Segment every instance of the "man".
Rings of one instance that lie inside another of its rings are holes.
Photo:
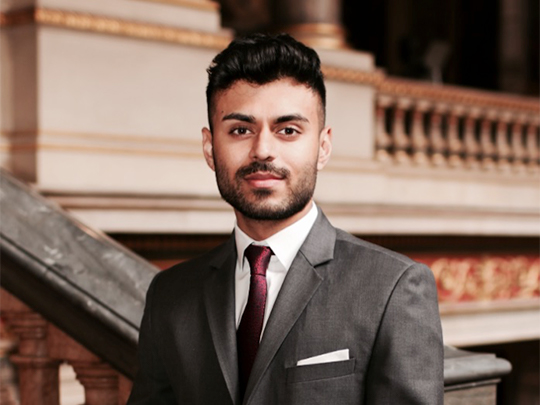
[[[151,283],[140,333],[140,369],[128,404],[258,404],[267,405],[304,404],[442,404],[443,352],[435,282],[429,269],[403,256],[358,239],[333,227],[312,200],[318,170],[322,170],[330,158],[332,131],[325,124],[325,90],[318,54],[286,35],[270,36],[257,35],[234,41],[212,61],[207,92],[209,128],[203,129],[203,155],[215,174],[221,195],[234,209],[237,224],[229,241],[203,256],[160,273]]]

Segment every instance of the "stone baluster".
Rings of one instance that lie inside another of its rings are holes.
[[[51,325],[49,329],[49,349],[52,357],[62,359],[66,361],[73,367],[78,379],[85,389],[85,405],[119,405],[119,390],[120,386],[119,373],[105,363],[74,340],[58,329]]]
[[[376,137],[375,141],[376,149],[376,159],[382,162],[386,162],[390,160],[390,156],[389,151],[392,144],[392,140],[386,128],[386,113],[392,102],[391,98],[379,95],[377,98],[376,113]]]
[[[431,160],[433,165],[440,166],[446,164],[445,153],[447,149],[447,144],[443,136],[442,127],[442,115],[446,110],[446,106],[439,103],[432,112],[430,118],[430,128],[429,139],[431,154]]]
[[[507,171],[510,167],[509,160],[511,151],[510,146],[508,142],[508,123],[510,120],[510,115],[506,113],[499,118],[497,123],[496,144],[496,152],[498,168],[502,170]]]
[[[492,139],[492,120],[494,116],[494,112],[489,112],[482,118],[480,137],[480,141],[482,160],[482,167],[487,170],[490,170],[494,168],[495,145]]]
[[[424,100],[416,101],[412,114],[411,133],[411,143],[414,163],[421,165],[427,164],[429,160],[427,152],[428,146],[428,137],[427,139],[424,123],[424,115],[428,109],[430,103]]]
[[[18,370],[20,399],[20,405],[59,405],[59,361],[50,357],[47,344],[48,322],[16,298],[2,289],[1,299],[3,316],[10,331],[19,338],[18,352],[9,357]]]
[[[15,371],[9,360],[9,353],[16,348],[16,343],[14,338],[7,331],[3,322],[0,318],[0,404],[5,405],[15,405],[19,404],[18,389],[16,382]]]
[[[119,374],[119,379],[118,381],[119,385],[118,400],[118,405],[125,405],[130,395],[133,384],[133,382],[122,374]]]
[[[525,118],[522,114],[514,121],[511,127],[511,147],[512,167],[514,171],[519,172],[524,171],[525,167],[524,163],[525,157],[525,149],[523,136],[524,122]]]
[[[471,169],[479,168],[479,164],[480,146],[476,134],[476,123],[479,116],[479,109],[474,109],[469,110],[465,119],[464,128],[464,140],[465,162],[467,167]]]
[[[410,107],[411,103],[409,99],[402,98],[397,101],[394,110],[394,115],[392,131],[392,139],[394,151],[394,158],[397,163],[410,163],[410,158],[408,150],[410,146],[410,140],[406,132],[405,123],[405,110]]]
[[[463,107],[459,106],[456,106],[449,111],[448,119],[447,134],[447,142],[449,155],[448,158],[448,162],[451,167],[461,167],[463,164],[463,160],[461,155],[464,149],[463,143],[460,139],[459,134],[459,118],[463,113]]]
[[[537,172],[539,168],[539,164],[538,160],[540,156],[539,145],[538,132],[539,126],[538,122],[530,122],[527,126],[526,150],[527,156],[527,167],[530,172]]]

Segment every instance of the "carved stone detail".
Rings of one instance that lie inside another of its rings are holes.
[[[49,358],[47,340],[48,322],[10,294],[3,290],[1,295],[3,317],[11,332],[19,339],[18,352],[10,356],[10,360],[17,368],[19,378],[20,400],[21,405],[59,405],[59,392],[58,369],[61,361]]]

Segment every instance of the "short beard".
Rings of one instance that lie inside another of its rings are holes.
[[[254,220],[267,221],[276,221],[288,219],[304,209],[313,196],[316,183],[316,178],[317,172],[316,165],[305,167],[300,174],[295,188],[289,188],[289,193],[281,203],[276,205],[271,205],[266,203],[266,199],[273,194],[273,190],[262,189],[253,191],[254,201],[250,201],[245,194],[241,191],[240,186],[245,176],[258,172],[266,172],[282,177],[286,182],[290,177],[290,171],[286,169],[277,167],[271,163],[265,162],[254,162],[247,166],[240,168],[235,175],[234,183],[230,181],[225,170],[221,170],[221,166],[215,161],[215,169],[218,188],[223,199],[227,202],[236,210],[246,217]]]

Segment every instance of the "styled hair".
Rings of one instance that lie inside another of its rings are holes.
[[[257,85],[264,85],[280,79],[290,78],[298,83],[306,86],[320,96],[322,120],[324,124],[326,100],[326,91],[319,57],[315,51],[296,40],[287,34],[279,34],[274,36],[263,34],[255,34],[233,40],[228,47],[216,56],[207,70],[209,79],[206,91],[208,120],[211,129],[216,94],[229,88],[238,81],[244,81]]]

